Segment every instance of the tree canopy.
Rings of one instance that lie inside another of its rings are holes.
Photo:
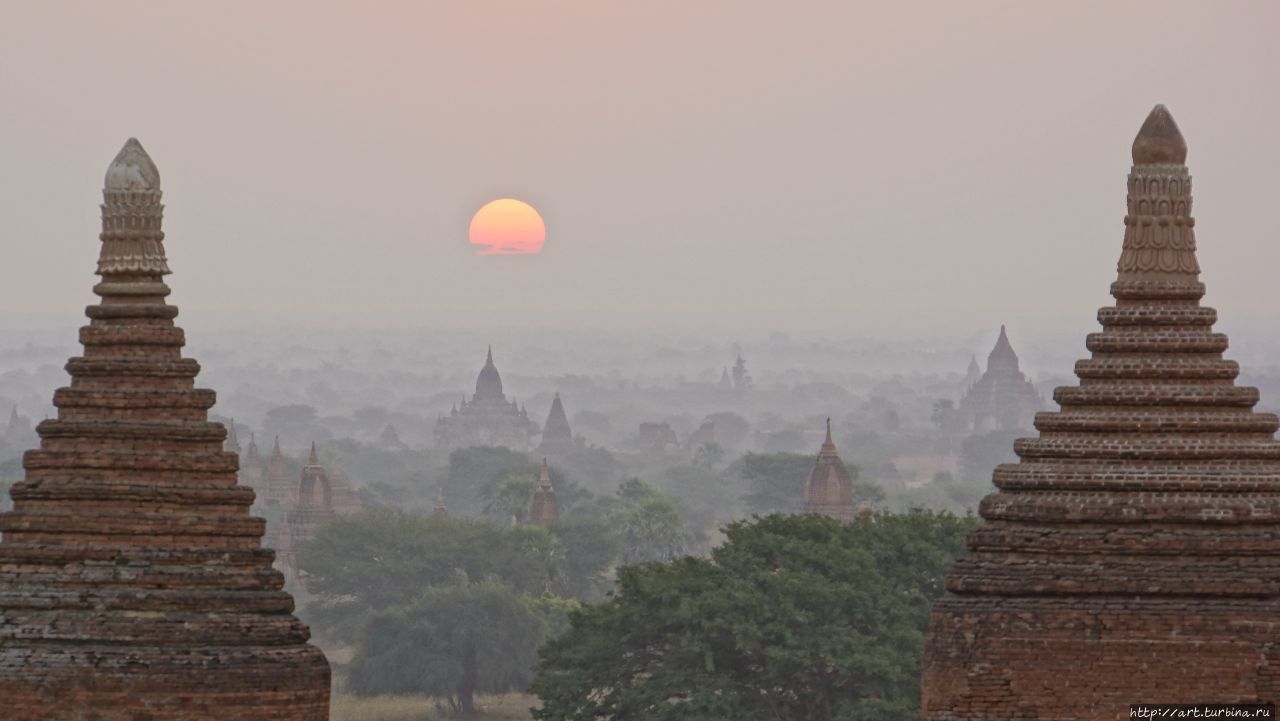
[[[918,715],[921,652],[928,606],[942,591],[944,574],[961,551],[973,519],[922,512],[882,514],[845,525],[820,516],[772,516],[727,527],[727,541],[708,557],[622,567],[616,594],[607,601],[571,614],[569,631],[545,645],[531,690],[543,701],[533,715],[541,720],[688,721],[711,719],[807,721],[900,719]]]

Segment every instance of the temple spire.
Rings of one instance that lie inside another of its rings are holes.
[[[1162,105],[1157,105],[1146,118],[1133,143],[1132,154],[1134,164],[1128,179],[1127,215],[1122,254],[1117,265],[1118,277],[1112,291],[1117,300],[1128,301],[1140,296],[1173,293],[1184,300],[1203,296],[1203,287],[1198,280],[1200,270],[1196,257],[1195,222],[1192,216],[1191,178],[1185,164],[1187,144],[1168,110]]]
[[[852,476],[839,456],[833,440],[831,420],[828,416],[826,423],[826,435],[818,455],[805,483],[802,513],[813,513],[823,515],[843,521],[853,520],[856,512],[852,490]]]
[[[439,519],[449,519],[449,514],[445,502],[442,486],[438,486],[432,517]]]
[[[153,161],[135,138],[130,137],[107,169],[103,190],[101,246],[97,273],[104,279],[94,290],[105,299],[111,296],[127,296],[133,298],[148,296],[164,298],[169,292],[160,277],[170,273],[163,245],[164,235],[162,228],[163,209],[159,173]]]
[[[551,483],[547,459],[543,458],[539,479],[536,485],[529,515],[530,521],[534,523],[549,523],[559,520],[559,512],[557,499]]]
[[[308,464],[314,466],[319,465],[317,451],[316,442],[312,440],[310,451],[309,459]]]

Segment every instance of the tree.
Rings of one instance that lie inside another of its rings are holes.
[[[743,356],[739,352],[732,369],[732,374],[734,390],[740,393],[750,390],[752,384],[752,380],[746,368],[746,364]]]
[[[619,543],[621,559],[623,564],[672,559],[686,552],[692,544],[693,538],[675,506],[665,495],[634,477],[621,484],[617,494],[622,502],[609,513],[608,523],[613,528]]]
[[[564,549],[564,591],[570,597],[583,600],[593,600],[601,597],[608,584],[606,575],[612,568],[620,553],[621,543],[614,531],[604,520],[595,518],[571,518],[563,519],[546,527]]]
[[[440,519],[409,514],[395,509],[376,509],[338,519],[321,527],[312,540],[302,546],[297,555],[298,567],[308,575],[307,585],[315,600],[307,608],[308,620],[328,636],[342,641],[353,637],[365,611],[381,611],[413,602],[426,587],[447,583],[459,573],[477,579],[496,577],[518,592],[540,594],[564,583],[564,550],[548,530],[542,527],[525,526],[506,528],[464,519]]]
[[[790,513],[799,511],[804,499],[804,488],[808,475],[814,464],[814,456],[791,453],[774,453],[768,454],[748,453],[730,465],[729,471],[746,481],[748,490],[743,499],[745,509],[748,513],[764,515],[777,512]]]
[[[751,425],[747,419],[736,413],[725,411],[711,414],[706,417],[714,424],[717,439],[729,448],[737,448],[745,441],[750,431]]]
[[[700,444],[695,450],[693,464],[708,470],[713,470],[723,459],[725,455],[724,448],[715,442]]]
[[[932,422],[943,435],[947,436],[965,431],[965,420],[962,414],[957,409],[954,400],[943,398],[936,401],[933,406],[931,418]]]
[[[726,543],[713,551],[709,559],[686,557],[670,562],[620,568],[618,590],[609,600],[570,615],[570,630],[544,645],[531,689],[543,702],[533,713],[536,719],[563,721],[696,721],[725,718],[743,721],[885,721],[919,716],[920,658],[929,603],[943,592],[945,572],[964,548],[964,538],[975,519],[918,512],[880,515],[844,525],[826,517],[776,515],[728,526]]]
[[[355,694],[366,695],[389,693],[423,693],[446,700],[454,712],[469,716],[475,712],[474,697],[476,693],[502,693],[525,689],[547,626],[531,599],[523,598],[498,580],[472,582],[462,576],[450,584],[428,588],[414,604],[373,615],[362,630],[347,680]]]
[[[520,477],[509,477],[499,483],[488,496],[484,511],[486,516],[500,523],[523,522],[528,513],[535,486],[535,478],[526,476]]]

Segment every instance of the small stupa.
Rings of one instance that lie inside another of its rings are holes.
[[[559,520],[559,508],[555,492],[552,486],[547,461],[543,459],[540,475],[536,485],[530,509],[529,518],[531,523],[551,523]]]

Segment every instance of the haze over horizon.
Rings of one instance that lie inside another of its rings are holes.
[[[102,171],[127,137],[137,136],[161,167],[174,300],[188,317],[232,327],[547,327],[730,333],[756,331],[963,335],[1009,323],[1019,338],[1064,332],[1078,345],[1106,295],[1120,249],[1129,142],[1154,103],[1168,104],[1189,142],[1203,278],[1226,326],[1264,327],[1277,303],[1273,168],[1280,167],[1277,3],[1232,3],[1232,14],[1196,2],[893,4],[713,2],[618,5],[581,2],[348,5],[228,2],[192,21],[193,9],[139,2],[10,4],[0,11],[0,133],[0,213],[10,240],[10,277],[0,287],[0,316],[16,324],[79,324],[93,279]],[[508,195],[530,202],[547,222],[547,246],[538,256],[477,256],[467,242],[467,223],[482,203]]]

